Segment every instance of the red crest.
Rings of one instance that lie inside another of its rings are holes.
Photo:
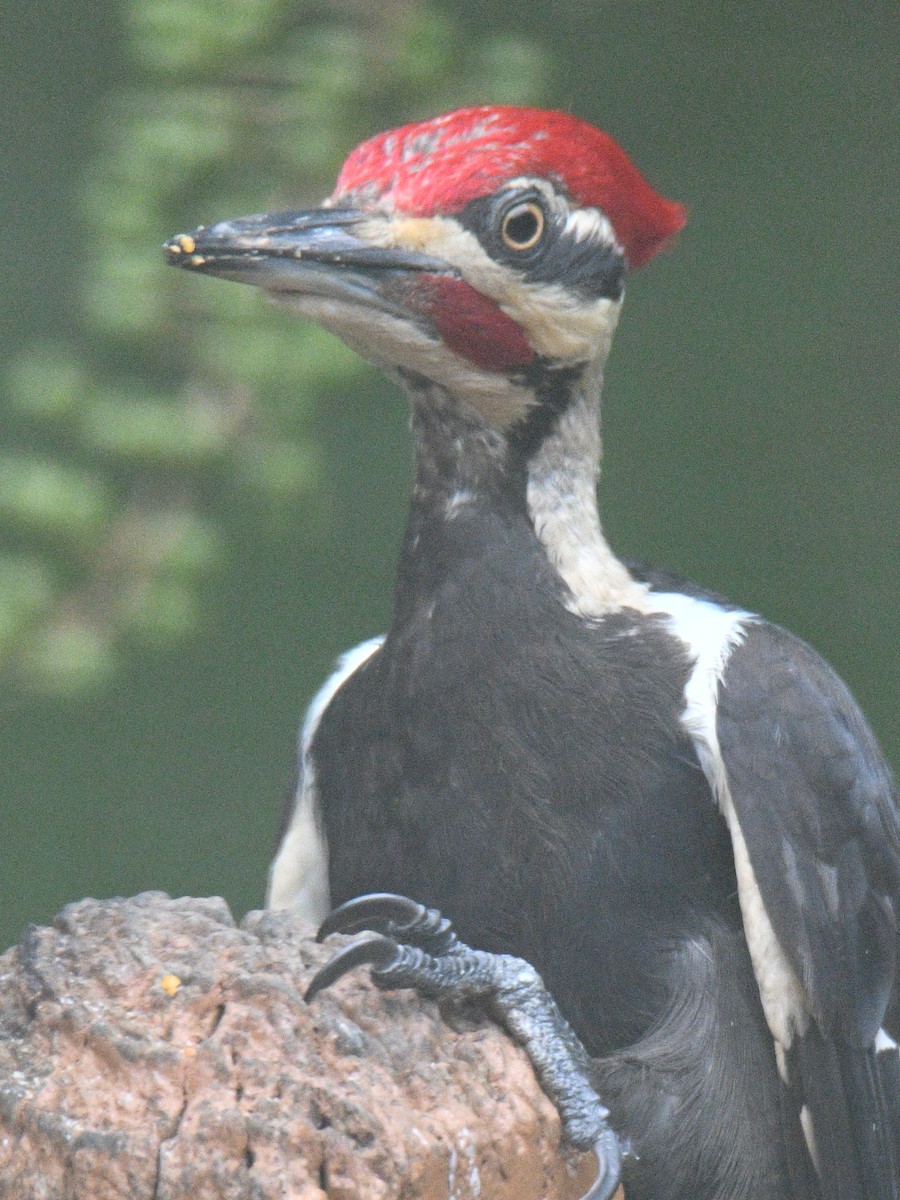
[[[414,216],[452,215],[478,196],[489,193],[516,176],[535,176],[548,179],[564,189],[578,206],[600,208],[609,219],[632,267],[642,265],[684,226],[686,218],[684,207],[663,197],[650,186],[615,140],[602,131],[566,113],[529,108],[481,106],[456,111],[380,134],[359,145],[348,157],[338,177],[333,199],[340,200],[352,193],[374,200],[388,196],[396,209]]]

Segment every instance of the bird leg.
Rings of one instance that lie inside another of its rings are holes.
[[[582,1200],[609,1200],[619,1183],[623,1149],[608,1123],[608,1110],[603,1106],[591,1080],[591,1060],[534,968],[522,958],[474,950],[460,941],[440,913],[399,895],[374,894],[351,900],[332,911],[319,930],[318,941],[336,932],[360,934],[321,968],[313,978],[305,994],[308,1001],[357,965],[370,964],[372,980],[380,989],[414,988],[420,995],[437,1000],[479,1001],[528,1053],[542,1088],[557,1108],[569,1140],[577,1149],[593,1149],[598,1161],[598,1177]]]

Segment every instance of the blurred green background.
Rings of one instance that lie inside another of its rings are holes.
[[[887,249],[897,187],[887,148],[895,143],[894,4],[814,1],[727,6],[707,0],[546,3],[306,3],[269,0],[35,0],[0,11],[0,199],[6,227],[0,302],[0,771],[2,792],[0,948],[69,900],[159,888],[178,894],[223,894],[238,914],[260,902],[301,711],[337,652],[385,628],[410,470],[404,401],[332,340],[267,307],[254,291],[166,270],[158,247],[169,234],[215,219],[322,197],[351,145],[380,128],[467,101],[526,101],[570,109],[610,130],[660,189],[690,206],[690,223],[677,248],[633,278],[606,385],[603,505],[607,530],[619,551],[678,569],[793,628],[827,656],[851,685],[896,764],[897,478],[895,256]]]

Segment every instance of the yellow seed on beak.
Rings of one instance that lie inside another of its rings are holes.
[[[194,238],[189,235],[181,235],[178,240],[178,249],[189,255],[193,254],[196,248],[196,244]]]

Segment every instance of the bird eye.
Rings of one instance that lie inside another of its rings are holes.
[[[501,227],[501,236],[506,246],[514,251],[523,251],[531,249],[540,241],[545,229],[545,216],[539,205],[531,200],[517,204],[508,210],[503,217]]]

